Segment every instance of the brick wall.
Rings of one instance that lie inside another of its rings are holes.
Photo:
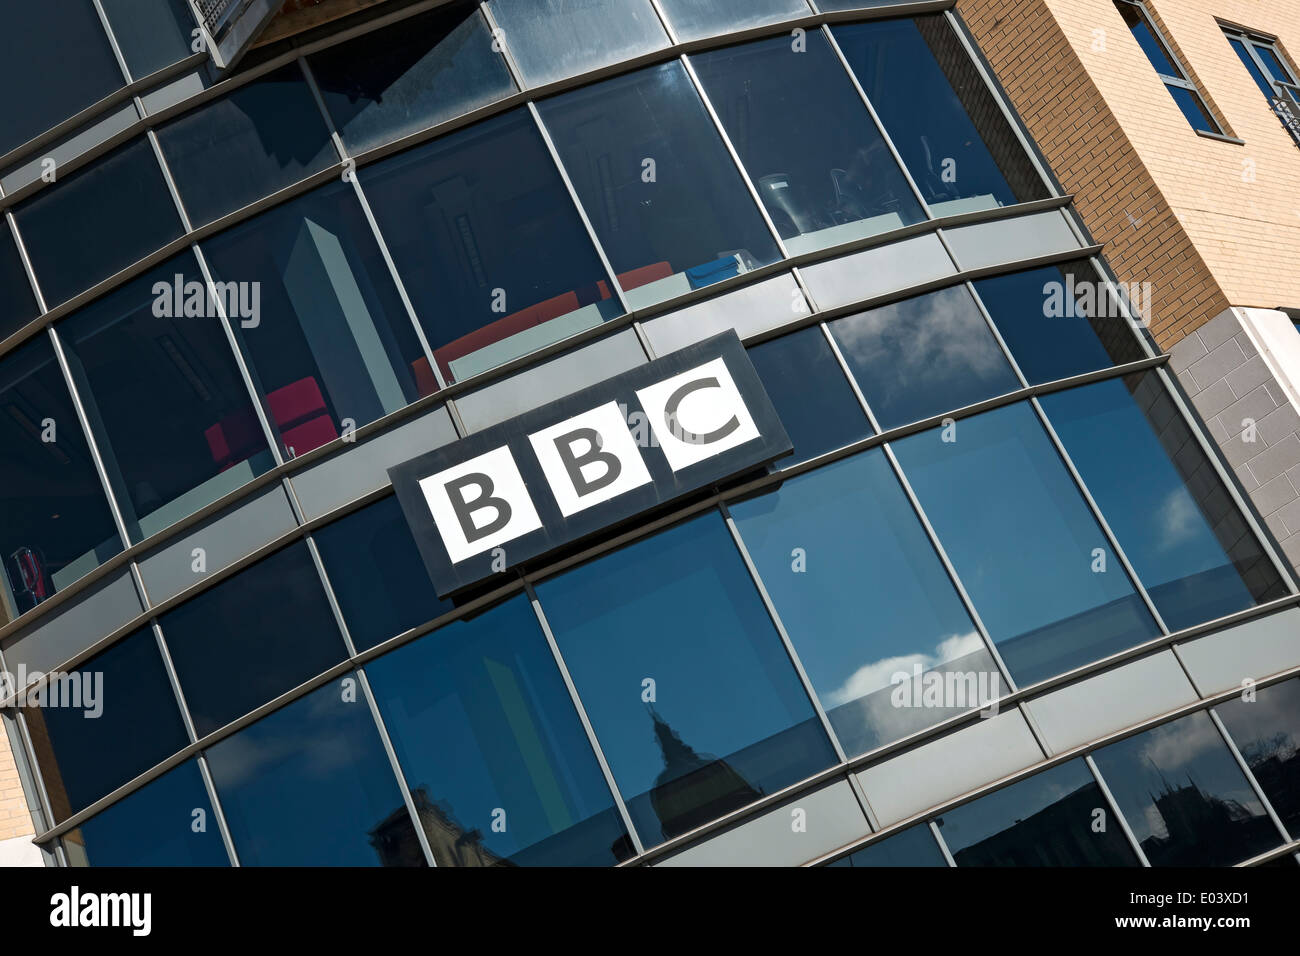
[[[7,733],[0,726],[0,841],[32,836],[35,832],[20,781]]]

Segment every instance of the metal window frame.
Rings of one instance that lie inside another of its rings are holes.
[[[1117,7],[1126,7],[1136,9],[1148,30],[1179,74],[1175,76],[1163,73],[1152,64],[1153,72],[1169,87],[1181,88],[1192,92],[1196,97],[1198,102],[1215,127],[1211,132],[1219,136],[1231,136],[1224,123],[1210,106],[1205,94],[1191,78],[1187,68],[1175,52],[1171,43],[1159,26],[1144,0],[1114,0]]]

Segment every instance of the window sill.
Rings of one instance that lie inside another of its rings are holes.
[[[1198,130],[1194,130],[1197,135],[1205,138],[1229,143],[1237,145],[1245,145],[1245,141],[1239,138],[1222,134]]]

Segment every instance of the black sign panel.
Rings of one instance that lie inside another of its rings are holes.
[[[649,510],[791,453],[792,445],[736,333],[726,332],[389,469],[390,478],[439,596],[446,597]]]

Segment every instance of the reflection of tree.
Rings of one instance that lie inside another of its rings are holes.
[[[1258,821],[1268,823],[1267,819],[1234,800],[1226,800],[1203,791],[1188,772],[1186,785],[1175,787],[1160,774],[1162,789],[1157,793],[1148,792],[1148,796],[1164,824],[1166,835],[1152,834],[1142,841],[1142,848],[1153,865],[1188,865],[1207,862],[1205,853],[1216,851],[1240,858],[1250,854],[1248,849],[1242,849],[1243,839]]]
[[[666,838],[685,832],[717,818],[734,809],[759,799],[762,795],[725,761],[711,755],[698,753],[681,739],[680,735],[650,706],[654,732],[665,764],[650,794],[650,800]]]
[[[421,786],[411,791],[419,822],[423,828],[439,865],[476,866],[515,865],[510,861],[499,856],[483,845],[483,834],[478,828],[466,829],[456,818],[449,804],[444,801],[434,801],[429,797],[426,787]],[[406,807],[402,806],[395,810],[368,833],[383,866],[420,866],[424,864],[424,857]]]
[[[1276,811],[1289,826],[1300,820],[1300,750],[1293,735],[1286,732],[1280,732],[1269,737],[1256,739],[1241,748],[1243,756]]]

